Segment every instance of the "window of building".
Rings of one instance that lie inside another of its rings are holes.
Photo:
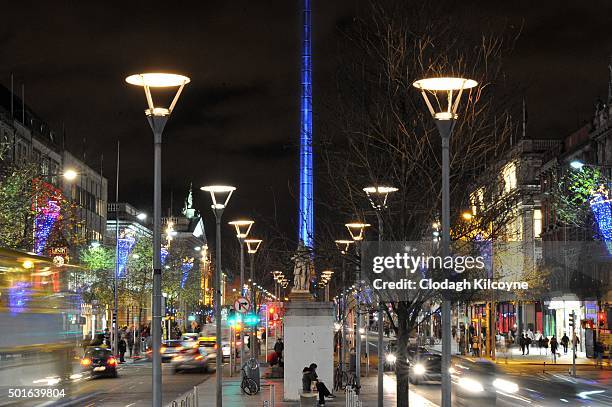
[[[537,238],[541,237],[542,229],[542,211],[539,209],[535,209],[533,215],[533,227],[534,237]]]
[[[504,193],[508,193],[517,188],[517,184],[516,171],[516,167],[515,163],[511,162],[505,166],[502,170],[502,175],[504,183]]]

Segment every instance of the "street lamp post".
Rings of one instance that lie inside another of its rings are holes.
[[[152,389],[153,395],[152,406],[161,407],[162,403],[161,350],[161,263],[161,146],[163,129],[179,98],[185,85],[191,82],[189,78],[181,75],[162,73],[145,73],[128,76],[125,80],[129,84],[143,87],[148,107],[145,111],[146,116],[154,136],[154,215],[153,238],[153,274],[152,317]],[[155,107],[151,93],[151,88],[167,88],[176,86],[178,89],[169,107]]]
[[[221,256],[221,221],[223,212],[236,188],[232,186],[226,186],[214,185],[201,187],[201,190],[210,193],[212,202],[211,206],[216,220],[216,262],[214,296],[216,335],[216,407],[222,407],[222,350],[221,311],[221,279],[222,275]]]
[[[356,380],[357,394],[360,389],[361,359],[361,324],[360,301],[358,294],[355,308],[356,312],[355,346],[356,350]],[[345,224],[355,244],[356,252],[358,256],[360,256],[359,252],[360,248],[360,242],[363,241],[365,234],[365,228],[372,226],[369,224],[357,222]],[[361,281],[361,268],[359,263],[357,264],[356,281],[355,285],[359,288]]]
[[[254,287],[255,286],[254,275],[254,257],[258,250],[263,240],[257,239],[244,239],[247,246],[247,252],[250,256],[250,271],[251,293],[251,302],[252,306],[255,316],[257,316],[257,312],[256,299]],[[251,332],[251,336],[249,340],[251,352],[251,356],[257,358],[258,351],[257,346],[257,323],[255,323],[252,328]]]
[[[342,345],[340,351],[340,366],[342,371],[344,371],[344,362],[346,358],[346,343],[347,345],[346,337],[347,339],[346,330],[346,321],[347,317],[346,313],[347,307],[347,298],[346,291],[344,290],[346,283],[346,272],[345,255],[347,254],[351,244],[355,244],[353,240],[336,240],[335,242],[342,256],[342,285],[343,292],[341,316],[342,330]]]
[[[244,293],[244,242],[248,235],[254,222],[255,221],[249,220],[237,220],[229,222],[229,224],[235,227],[237,237],[240,247],[240,297],[242,297]],[[240,330],[241,347],[240,352],[240,360],[241,364],[244,364],[244,345],[243,330]]]
[[[371,205],[376,214],[378,223],[378,240],[379,242],[378,255],[382,255],[383,229],[384,227],[382,215],[382,210],[386,208],[387,200],[389,194],[398,191],[396,187],[380,186],[374,187],[366,187],[362,189],[367,195]],[[383,347],[384,303],[380,300],[378,312],[378,336],[377,345],[378,361],[377,384],[377,401],[378,407],[383,407],[383,378],[384,362],[383,357],[384,353],[382,351]]]
[[[434,78],[422,79],[414,82],[413,86],[419,89],[439,131],[442,141],[442,257],[448,256],[450,250],[450,207],[449,174],[450,170],[449,151],[450,138],[458,116],[457,110],[463,91],[477,86],[477,82],[469,79],[445,77],[447,78]],[[451,379],[450,375],[451,347],[451,305],[449,300],[443,300],[441,313],[442,327],[442,407],[451,407]],[[428,92],[438,104],[435,108],[428,96]],[[442,97],[438,98],[438,93],[446,94],[446,98]]]

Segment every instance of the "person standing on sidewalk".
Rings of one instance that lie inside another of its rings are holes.
[[[127,347],[126,343],[125,336],[122,336],[119,340],[118,344],[118,348],[120,359],[120,363],[125,363],[125,359],[124,359],[126,351],[126,347]]]
[[[563,345],[564,354],[567,354],[569,343],[569,338],[565,332],[562,338],[561,337],[561,341],[562,347]]]
[[[522,355],[525,355],[525,348],[526,342],[524,334],[521,334],[519,338],[519,345],[521,349],[522,353]]]
[[[553,361],[556,365],[557,354],[558,344],[558,342],[555,336],[553,335],[550,341],[550,345]]]

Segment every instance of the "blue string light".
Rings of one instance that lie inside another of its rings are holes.
[[[608,252],[612,254],[612,203],[603,193],[596,193],[590,202],[590,207],[594,214],[598,227],[600,233],[607,247]]]
[[[35,218],[35,243],[34,252],[39,255],[42,254],[46,246],[48,239],[59,216],[60,212],[60,207],[56,201],[48,200],[46,206],[37,208],[37,212]]]
[[[131,236],[128,235],[118,238],[118,278],[124,277],[125,271],[129,256],[135,244],[135,238]]]
[[[190,271],[192,270],[193,266],[194,259],[192,258],[185,258],[181,266],[182,275],[181,282],[181,288],[184,288],[185,285]]]

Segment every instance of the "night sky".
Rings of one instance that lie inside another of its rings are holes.
[[[196,189],[203,184],[222,183],[238,186],[225,218],[243,215],[269,220],[275,213],[281,227],[290,233],[295,226],[299,126],[300,0],[214,1],[152,7],[150,2],[14,2],[4,6],[0,35],[0,83],[8,87],[12,73],[18,90],[24,82],[26,103],[55,129],[65,127],[69,149],[98,169],[104,154],[104,173],[109,179],[109,201],[114,201],[115,144],[121,139],[121,166],[120,199],[150,211],[152,196],[152,135],[144,117],[145,99],[141,89],[128,86],[123,80],[128,74],[150,71],[168,70],[192,77],[164,133],[164,207],[168,208],[173,190],[175,212],[181,205],[190,181]],[[448,12],[475,29],[523,26],[523,32],[505,66],[510,79],[519,84],[516,91],[524,94],[529,112],[528,137],[561,138],[572,132],[591,116],[596,99],[607,97],[608,63],[612,48],[612,1],[567,2],[547,1],[482,2],[449,2]],[[317,96],[333,92],[341,33],[337,28],[368,8],[361,1],[313,0],[314,84],[315,137],[321,120],[325,120],[324,104]],[[196,207],[208,206],[208,197],[195,191]],[[212,216],[205,214],[210,229]]]

